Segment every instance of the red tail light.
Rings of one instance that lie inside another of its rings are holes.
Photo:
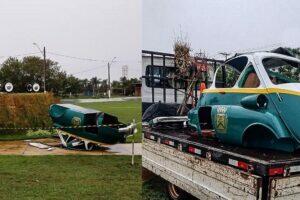
[[[269,171],[269,175],[271,176],[278,175],[282,175],[284,172],[284,168],[282,167],[278,168],[270,168]]]
[[[238,166],[236,166],[242,169],[247,170],[248,170],[249,165],[248,164],[244,162],[238,161]]]

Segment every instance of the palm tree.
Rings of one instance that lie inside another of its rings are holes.
[[[99,83],[100,85],[101,79],[96,78],[98,77],[94,77],[92,78],[91,78],[90,82],[91,82],[93,89],[93,97],[95,97],[95,91],[97,90],[98,86]]]

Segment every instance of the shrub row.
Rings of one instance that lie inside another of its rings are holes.
[[[52,93],[20,93],[8,94],[2,93],[4,94],[0,94],[0,134],[7,133],[25,133],[28,131],[20,130],[1,130],[1,128],[12,128],[31,127],[33,128],[51,126],[52,124],[51,119],[48,113],[49,107],[52,104],[60,101],[54,97]]]

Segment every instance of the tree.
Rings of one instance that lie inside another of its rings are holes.
[[[295,57],[300,58],[300,48],[285,48],[292,53]]]
[[[21,60],[11,57],[4,61],[0,70],[0,75],[1,81],[9,81],[13,83],[15,92],[26,92],[26,84],[39,83],[42,87],[44,71],[43,73],[44,67],[43,61],[41,58],[34,56],[25,57]],[[57,62],[47,59],[46,62],[46,89],[53,92],[57,94],[64,86],[64,81],[66,78],[66,73],[60,69],[60,67]]]
[[[24,76],[26,76],[26,72],[24,75],[23,71],[22,62],[17,59],[18,58],[11,58],[13,57],[9,58],[3,63],[1,68],[0,71],[0,78],[1,82],[10,82],[14,83],[15,90],[17,91],[21,89],[21,87],[24,92],[24,88],[25,83],[23,81]]]
[[[71,95],[78,96],[78,92],[79,94],[82,90],[82,86],[80,80],[72,75],[68,75],[64,81],[65,83],[65,87],[62,88],[64,88],[63,95],[69,94],[71,97]]]
[[[286,77],[287,77],[293,81],[300,81],[300,68],[298,67],[296,68],[295,66],[287,65],[282,65],[284,66],[280,66],[278,69],[279,72]],[[288,48],[284,48],[290,52],[288,53],[290,53],[297,58],[300,58],[300,48],[290,48],[286,47]]]
[[[107,79],[103,79],[105,80],[100,81],[100,86],[99,91],[102,93],[106,93],[108,88]]]
[[[84,93],[84,94],[89,96],[91,94],[95,96],[100,93],[106,93],[108,88],[107,79],[102,80],[96,77],[91,78],[90,80],[86,79],[81,79],[77,78],[72,75],[67,75],[67,73],[61,69],[60,65],[56,62],[48,59],[46,61],[46,87],[47,91],[52,91],[55,95],[64,96],[72,95],[76,96],[80,93]],[[7,82],[11,82],[14,86],[14,92],[26,92],[26,88],[27,84],[39,83],[41,87],[43,86],[44,68],[44,63],[42,59],[38,57],[34,56],[28,56],[21,59],[11,57],[4,61],[0,69],[0,83]],[[119,94],[133,95],[134,89],[133,82],[137,82],[140,80],[134,79],[128,80],[124,77],[117,81],[112,81],[112,87],[120,90],[122,92]]]
[[[133,84],[140,83],[140,81],[136,78],[126,79],[126,77],[122,77],[121,76],[120,81],[122,83],[123,91],[124,89],[123,95],[133,95],[135,91],[135,85]]]
[[[97,91],[98,87],[98,86],[101,82],[101,79],[96,78],[98,77],[93,77],[92,79],[91,77],[90,83],[92,84],[93,92],[93,96],[95,96],[95,91]]]

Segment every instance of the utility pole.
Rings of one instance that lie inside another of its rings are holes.
[[[111,90],[110,75],[110,67],[112,63],[113,63],[116,58],[115,56],[109,63],[108,61],[108,98],[112,97],[111,96]]]
[[[46,49],[44,46],[43,50],[43,54],[44,64],[44,70],[43,81],[44,93],[46,93],[46,63],[47,65],[46,60]]]
[[[38,44],[34,42],[33,45],[37,47],[40,52],[43,56],[44,65],[43,74],[43,83],[44,93],[46,93],[46,64],[47,66],[46,59],[46,49],[44,45],[43,52],[41,49]]]
[[[223,52],[219,52],[219,54],[225,57],[225,60],[227,60],[227,59],[230,54],[231,53]]]
[[[111,96],[111,90],[110,77],[110,64],[108,61],[108,98],[112,97]]]

